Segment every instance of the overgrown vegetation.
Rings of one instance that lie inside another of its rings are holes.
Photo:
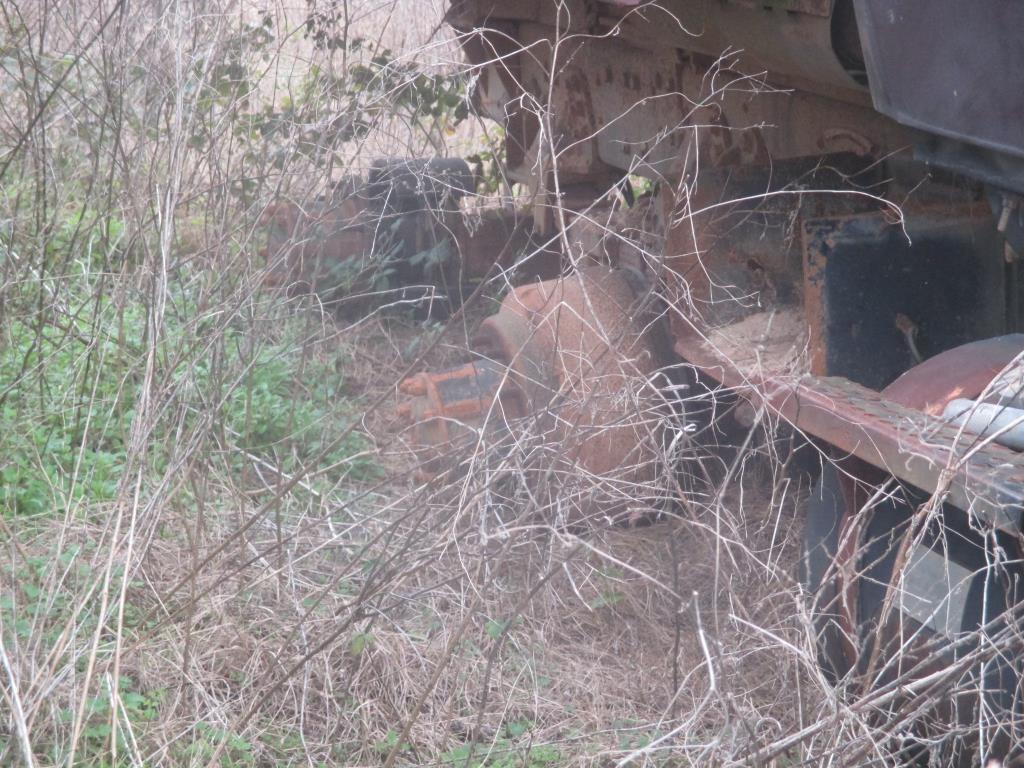
[[[142,385],[146,327],[142,296],[126,296],[121,302],[86,295],[78,302],[68,293],[67,308],[36,326],[15,315],[7,325],[0,370],[7,385],[0,427],[8,437],[3,469],[4,509],[9,516],[87,514],[94,504],[115,500],[127,462],[127,452]],[[308,321],[287,312],[272,331],[251,327],[241,318],[222,326],[183,300],[164,321],[164,337],[155,352],[163,359],[167,381],[163,391],[170,401],[147,435],[147,467],[156,477],[167,470],[175,431],[193,432],[204,417],[218,439],[218,448],[233,456],[229,468],[239,472],[243,464],[258,459],[291,474],[313,459],[333,468],[322,480],[334,484],[344,477],[357,480],[371,479],[377,471],[361,431],[345,432],[356,417],[358,403],[345,396],[345,355],[325,353],[309,332]],[[89,287],[85,276],[76,288]]]
[[[441,766],[479,768],[733,765],[763,753],[762,765],[793,765],[858,744],[857,758],[884,755],[859,714],[846,711],[816,669],[804,596],[795,584],[797,509],[806,490],[798,477],[777,470],[785,447],[765,417],[737,438],[688,413],[690,392],[649,407],[636,398],[638,442],[656,435],[659,503],[645,506],[630,529],[598,515],[586,525],[555,525],[579,497],[604,491],[605,480],[578,469],[560,475],[544,433],[527,429],[511,450],[489,452],[483,429],[467,476],[419,477],[397,385],[412,372],[469,359],[464,349],[485,306],[471,302],[441,325],[394,306],[341,316],[293,285],[275,285],[265,246],[268,212],[279,199],[307,210],[332,197],[375,158],[465,152],[475,167],[479,205],[512,203],[512,183],[504,176],[501,129],[469,118],[468,86],[479,73],[462,68],[440,21],[444,2],[307,2],[299,11],[232,0],[146,4],[70,1],[7,5],[0,12],[0,436],[0,765],[149,766]],[[737,451],[714,459],[692,440],[697,423]],[[379,238],[374,289],[389,287],[387,232]],[[444,265],[455,256],[437,246],[415,252],[414,267]],[[507,296],[514,277],[497,269],[481,296]],[[676,469],[683,454],[709,483],[696,492]],[[624,379],[625,401],[668,376]],[[331,276],[338,292],[361,284],[342,263]],[[631,504],[650,489],[607,483]],[[540,494],[527,478],[532,472],[552,479]],[[565,436],[565,444],[594,438],[586,431]]]

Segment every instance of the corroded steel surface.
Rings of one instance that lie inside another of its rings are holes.
[[[984,444],[918,409],[903,405],[882,394],[840,378],[809,375],[776,379],[739,371],[731,362],[714,357],[705,347],[677,339],[676,351],[722,384],[741,390],[744,396],[776,412],[808,436],[822,440],[843,455],[853,456],[928,493],[937,493],[958,508],[972,512],[995,527],[1009,531],[1020,531],[1024,485],[1024,456],[994,443]]]
[[[424,468],[429,475],[447,466],[439,458],[468,430],[490,430],[491,435],[517,428],[508,420],[529,415],[529,430],[542,439],[544,459],[536,466],[522,467],[529,484],[556,483],[575,520],[593,513],[647,515],[658,494],[650,489],[658,471],[657,452],[660,440],[659,400],[648,379],[657,367],[656,355],[636,313],[636,296],[623,272],[594,266],[566,278],[522,286],[506,296],[498,313],[484,320],[472,346],[482,360],[441,373],[421,373],[404,382],[401,390],[414,398],[400,408],[414,426],[414,440],[428,459]],[[487,426],[494,420],[500,427]]]
[[[957,398],[977,399],[998,374],[1024,351],[1024,334],[1011,334],[978,341],[952,349],[930,358],[901,376],[883,391],[884,395],[895,402],[921,410],[935,417],[941,416],[947,404]]]
[[[706,4],[674,1],[658,3],[664,9],[578,0],[564,5],[532,0],[460,0],[453,3],[447,19],[461,34],[460,43],[477,76],[473,98],[478,111],[506,126],[508,168],[513,178],[546,190],[554,172],[565,185],[587,180],[603,185],[626,171],[655,178],[680,178],[698,166],[703,170],[843,152],[876,157],[909,147],[915,134],[872,110],[866,90],[845,71],[834,51],[830,27],[831,3],[825,0],[805,0],[782,13],[738,2]]]
[[[600,0],[569,0],[561,4],[547,0],[452,0],[447,21],[459,30],[467,31],[498,24],[535,23],[559,30],[564,35],[615,36],[633,46],[653,52],[676,49],[715,59],[727,51],[743,51],[744,73],[770,72],[778,85],[795,87],[798,83],[850,101],[869,104],[868,92],[844,67],[834,52],[831,22],[833,0],[785,0],[779,3],[748,0],[719,0],[713,3],[690,0],[659,0],[656,4]],[[852,16],[838,21],[846,26],[853,22]]]
[[[438,373],[420,373],[405,380],[400,386],[400,391],[410,398],[399,406],[398,415],[406,420],[412,427],[411,439],[420,461],[419,473],[423,477],[430,477],[455,464],[474,443],[501,438],[506,432],[508,421],[524,415],[524,401],[514,382],[509,379],[507,368],[493,361],[483,359]]]
[[[872,206],[861,212],[801,212],[798,234],[803,246],[803,306],[810,336],[811,372],[823,375],[844,376],[874,389],[882,389],[909,368],[946,349],[1005,332],[1005,270],[998,257],[1001,244],[997,241],[990,208],[966,196],[955,197],[951,188],[949,200],[903,204],[903,221],[897,226],[890,211]]]
[[[841,154],[859,159],[862,167],[907,150],[921,136],[874,111],[859,72],[854,19],[847,6],[830,0],[693,2],[664,0],[658,8],[629,0],[570,0],[566,5],[538,0],[454,0],[448,16],[478,77],[474,97],[478,110],[506,125],[510,174],[541,192],[535,211],[554,201],[574,210],[577,191],[592,189],[595,197],[628,172],[661,180],[661,219],[666,222],[664,251],[648,273],[675,312],[670,326],[677,354],[723,383],[772,408],[808,434],[927,491],[941,491],[957,506],[977,510],[1002,528],[1019,524],[1014,506],[1024,497],[1024,461],[997,446],[975,447],[923,413],[831,374],[822,260],[807,259],[811,246],[830,246],[829,233],[869,218],[885,231],[890,211],[880,199],[852,193],[848,176],[832,196],[792,196],[792,187],[765,204],[766,186],[753,192],[729,219],[724,186],[713,181],[763,167],[804,189],[785,164]],[[810,326],[810,376],[751,375],[710,354],[703,344],[703,331],[776,305],[797,308]],[[551,371],[572,369],[567,357],[549,354],[559,343],[546,326],[536,324],[537,306],[553,299],[539,287],[521,288],[481,332],[508,356],[531,345],[547,352],[519,357],[542,361],[553,391],[562,386]],[[894,306],[881,318],[889,345],[901,344],[900,328],[905,329],[907,368],[920,354],[906,307]],[[949,211],[923,209],[896,186],[894,197],[909,200],[910,215],[942,223]],[[948,196],[946,202],[984,220],[984,201]],[[880,387],[905,368],[892,366],[877,374]],[[951,307],[950,322],[977,310],[977,306]],[[577,358],[594,359],[581,334]],[[992,332],[972,327],[966,338]],[[955,269],[941,277],[956,282]],[[559,321],[572,330],[571,317]]]
[[[621,476],[623,467],[636,466],[628,473],[630,482],[642,483],[650,480],[653,470],[650,413],[643,413],[646,381],[656,366],[653,352],[630,312],[636,295],[622,273],[596,267],[565,279],[524,286],[507,297],[493,322],[498,323],[506,312],[530,329],[534,359],[541,361],[548,375],[552,399],[547,403],[533,403],[557,411],[557,431],[565,445],[564,459],[596,476]]]

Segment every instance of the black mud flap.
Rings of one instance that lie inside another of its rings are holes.
[[[847,658],[845,638],[837,614],[841,586],[834,566],[846,506],[838,468],[826,463],[809,499],[801,572],[802,583],[815,598],[814,619],[819,664],[832,684],[854,683],[857,689],[889,685],[902,676],[905,683],[966,658],[996,637],[1013,652],[987,653],[985,663],[969,661],[926,719],[931,722],[928,733],[908,732],[900,746],[904,765],[940,764],[954,767],[980,765],[980,757],[1016,758],[1024,723],[1021,675],[1023,640],[1016,642],[1014,628],[1021,623],[1024,592],[1024,568],[1018,543],[1003,532],[983,531],[963,513],[947,505],[930,520],[914,546],[905,542],[913,516],[927,498],[913,489],[899,490],[858,514],[867,515],[858,545],[856,597],[856,664]],[[895,700],[889,713],[879,712],[880,717],[898,718],[904,704]],[[890,590],[895,590],[888,615],[882,616]]]
[[[843,631],[838,619],[839,589],[837,574],[834,564],[838,549],[840,530],[845,504],[840,486],[838,472],[832,464],[825,463],[818,481],[811,490],[804,532],[804,546],[801,561],[801,582],[814,601],[812,605],[813,625],[816,637],[818,662],[828,681],[836,686],[850,672],[850,665],[844,653]]]

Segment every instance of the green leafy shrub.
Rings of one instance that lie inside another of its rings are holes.
[[[0,459],[0,509],[7,515],[62,514],[83,502],[96,503],[113,500],[126,466],[127,448],[145,371],[146,308],[141,301],[117,307],[111,299],[86,299],[66,310],[51,309],[44,317],[26,313],[9,319],[0,348],[0,429],[5,435],[5,453]],[[173,387],[159,381],[162,394],[180,407],[161,410],[146,442],[143,460],[147,471],[164,472],[173,444],[172,434],[182,426],[193,427],[199,414],[212,409],[212,431],[225,434],[232,445],[291,472],[314,459],[339,468],[334,477],[369,478],[378,470],[366,451],[368,444],[360,430],[342,437],[355,416],[355,407],[340,394],[345,380],[337,373],[337,361],[322,353],[303,357],[302,318],[292,317],[271,339],[237,322],[220,328],[189,321],[202,313],[185,301],[165,322],[162,347]]]

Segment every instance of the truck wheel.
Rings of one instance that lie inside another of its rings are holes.
[[[909,691],[875,712],[878,726],[896,722],[907,712],[924,707],[926,714],[904,728],[899,750],[906,765],[930,757],[952,767],[978,765],[981,749],[987,757],[1005,758],[1020,740],[1019,725],[1022,721],[1021,643],[1012,637],[1024,592],[1024,562],[1019,544],[1005,532],[981,532],[966,514],[946,504],[922,527],[911,523],[928,497],[910,488],[891,495],[866,511],[848,502],[840,470],[827,463],[809,499],[801,572],[803,583],[814,599],[812,606],[818,661],[827,679],[850,694],[863,695],[897,684]],[[930,694],[934,700],[924,704],[912,683],[945,670],[952,670]],[[1000,652],[993,652],[992,639],[999,638]],[[840,543],[856,535],[855,547]]]
[[[809,501],[802,568],[805,587],[816,599],[812,605],[820,662],[826,674],[853,696],[898,686],[902,694],[874,712],[880,726],[901,731],[903,759],[958,767],[984,764],[981,758],[1018,759],[1024,713],[1022,674],[1024,639],[1018,629],[1024,609],[1024,546],[1022,536],[989,529],[954,506],[923,507],[929,496],[911,487],[897,487],[868,507],[866,489],[879,488],[886,475],[849,458],[838,466],[826,465]],[[883,396],[899,404],[937,415],[953,397],[977,398],[999,372],[1022,352],[1024,336],[1011,335],[974,342],[941,353],[908,371],[882,391]],[[914,721],[894,728],[908,712],[916,712]]]

